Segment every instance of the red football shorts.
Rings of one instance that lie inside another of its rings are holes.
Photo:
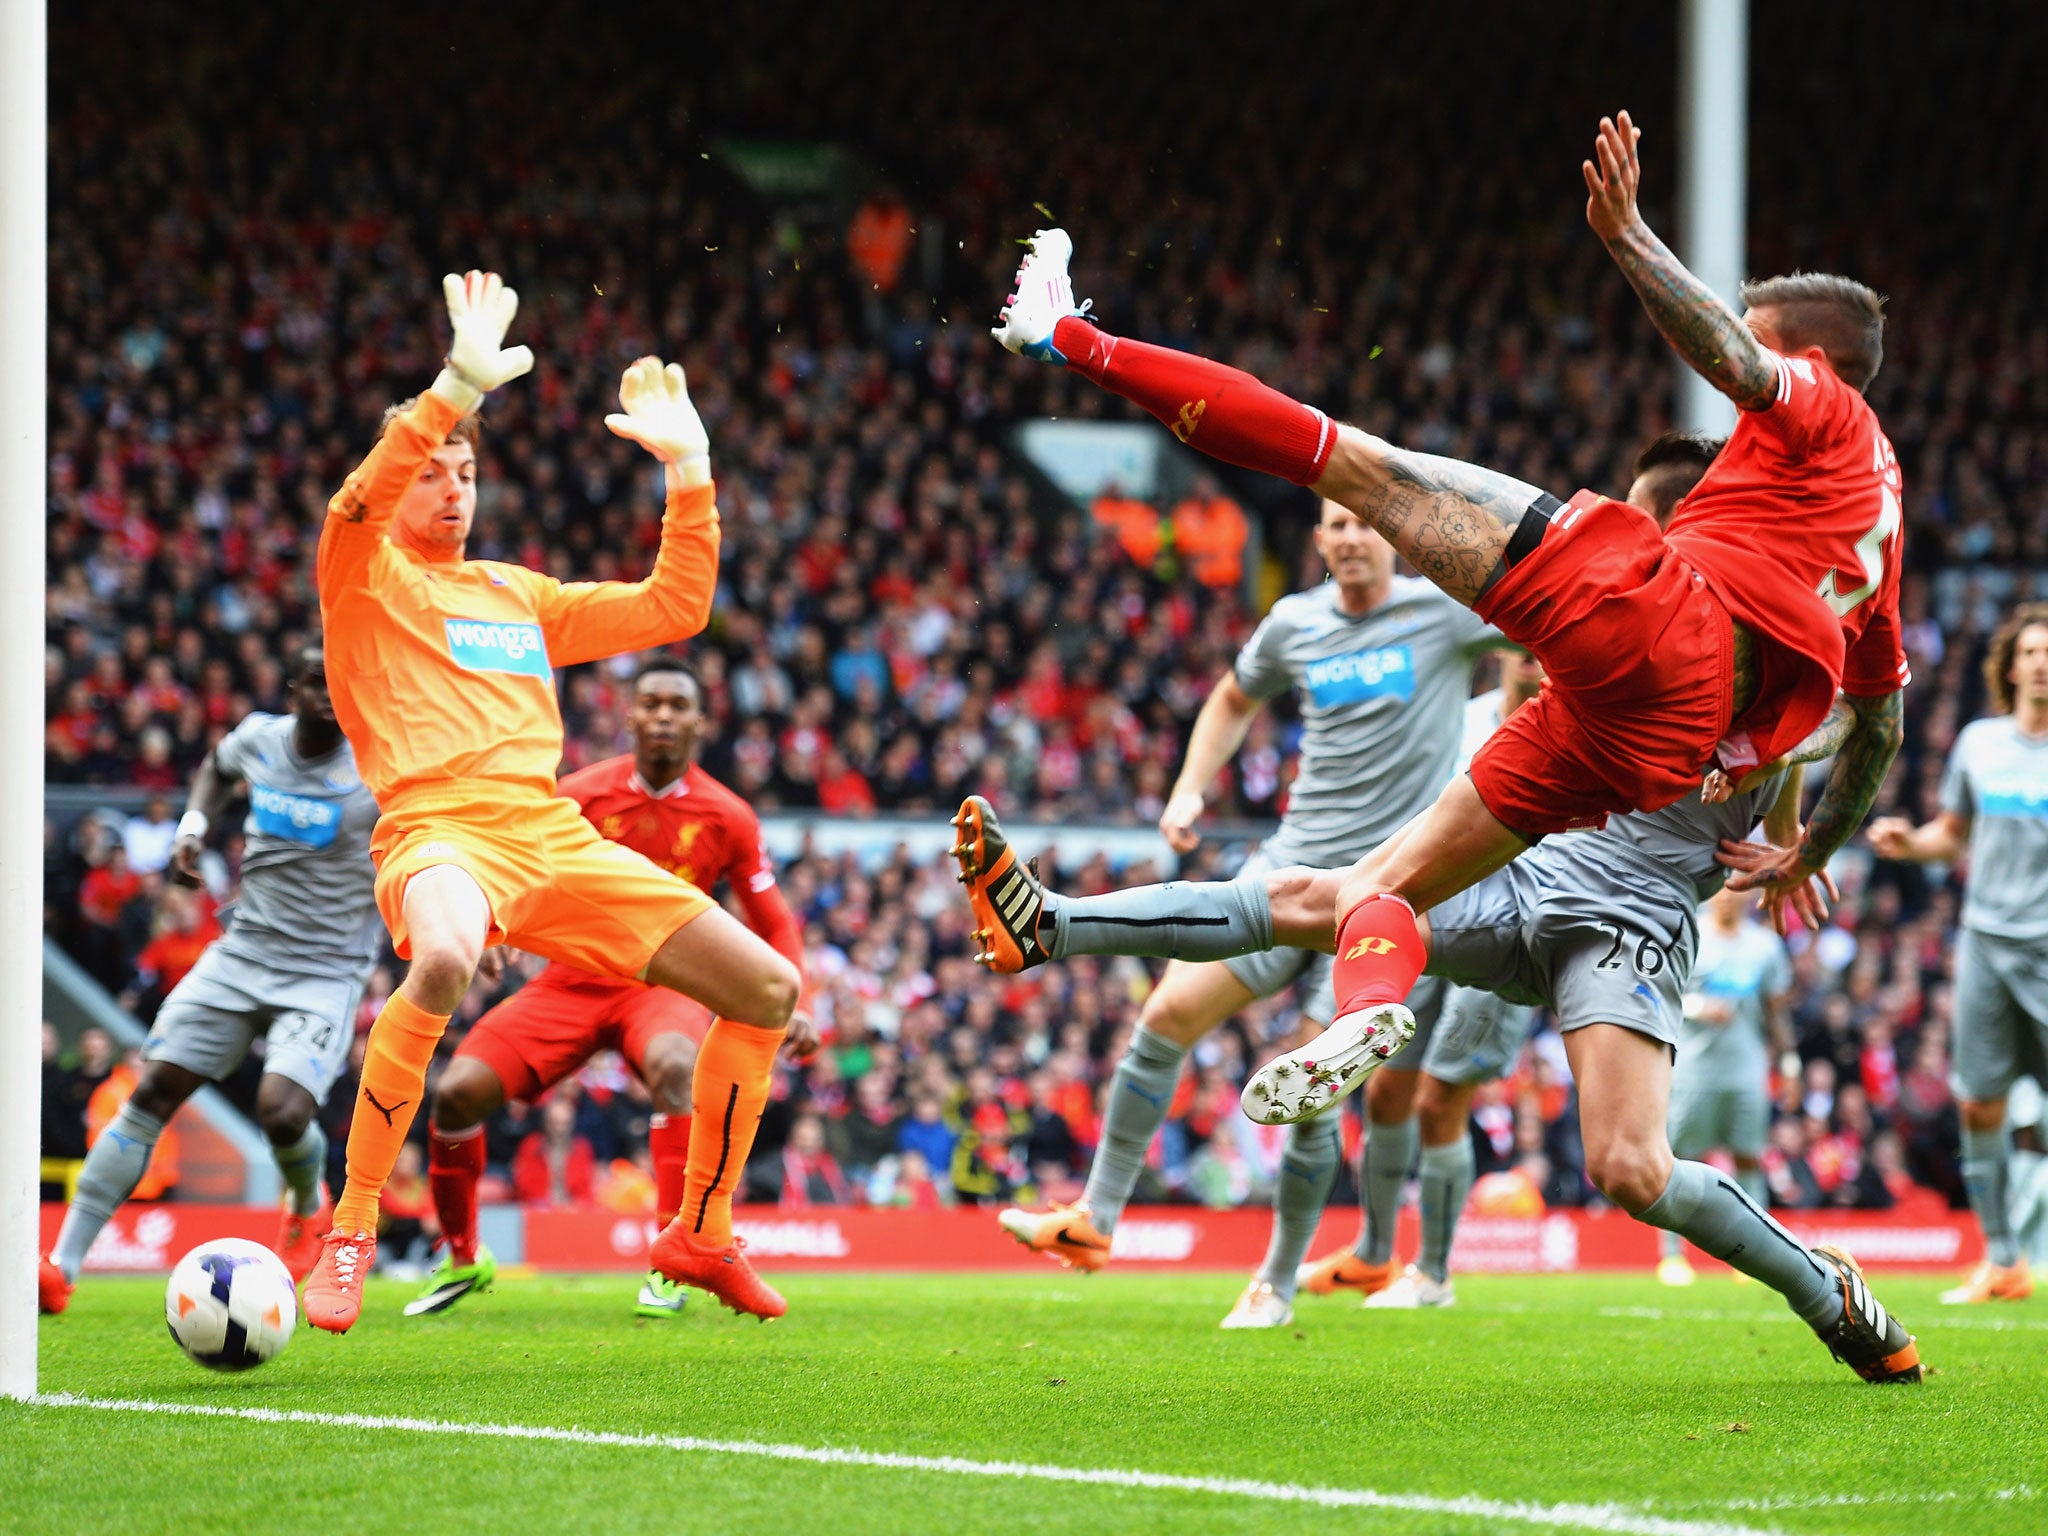
[[[1603,824],[1608,813],[1661,809],[1697,789],[1732,715],[1733,622],[1703,576],[1666,544],[1654,519],[1630,505],[1582,491],[1556,513],[1538,548],[1507,570],[1473,607],[1478,614],[1528,650],[1544,667],[1547,686],[1482,745],[1469,769],[1476,789],[1496,818],[1526,837]]]
[[[618,1050],[642,1076],[646,1050],[657,1035],[680,1031],[701,1045],[713,1017],[708,1008],[667,988],[599,976],[552,964],[513,995],[486,1013],[470,1030],[455,1055],[482,1060],[496,1073],[508,1098],[530,1102],[575,1071],[598,1049]]]

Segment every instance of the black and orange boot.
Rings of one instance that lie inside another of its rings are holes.
[[[1915,1338],[1871,1295],[1858,1263],[1846,1250],[1822,1244],[1812,1250],[1813,1255],[1832,1268],[1839,1279],[1844,1312],[1832,1325],[1815,1331],[1837,1360],[1851,1367],[1866,1383],[1920,1382],[1924,1376]]]
[[[1047,894],[1033,866],[1020,862],[1005,838],[992,806],[984,797],[970,796],[963,802],[952,823],[957,833],[953,851],[976,918],[977,962],[997,973],[1013,974],[1044,963],[1050,957],[1040,937],[1041,921],[1047,911]]]

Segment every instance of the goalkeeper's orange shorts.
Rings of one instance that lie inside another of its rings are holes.
[[[627,979],[641,978],[656,951],[670,936],[714,905],[701,890],[619,843],[605,840],[569,799],[524,793],[501,784],[475,782],[408,791],[381,816],[370,849],[377,868],[376,901],[401,958],[411,958],[402,906],[412,876],[443,864],[461,868],[481,887],[492,913],[487,945],[505,944],[584,970]]]

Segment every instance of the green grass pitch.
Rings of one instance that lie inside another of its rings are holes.
[[[1678,1292],[1637,1277],[1466,1278],[1450,1313],[1363,1312],[1351,1299],[1305,1298],[1293,1329],[1227,1335],[1215,1327],[1238,1283],[1226,1275],[1068,1275],[1049,1267],[1043,1276],[801,1276],[785,1280],[791,1315],[764,1326],[693,1300],[679,1323],[636,1322],[630,1277],[511,1280],[439,1318],[403,1320],[404,1288],[373,1283],[364,1321],[339,1340],[303,1327],[278,1362],[243,1376],[212,1376],[184,1360],[163,1331],[160,1281],[92,1279],[41,1333],[43,1391],[93,1397],[703,1438],[1378,1492],[1406,1501],[1327,1508],[1254,1491],[1147,1487],[802,1461],[647,1444],[600,1444],[432,1434],[390,1426],[260,1422],[0,1403],[0,1529],[11,1532],[712,1531],[724,1533],[1061,1531],[1474,1533],[1501,1530],[2009,1533],[2048,1529],[2048,1305],[1941,1310],[1933,1279],[1881,1279],[1879,1293],[1915,1327],[1935,1374],[1920,1388],[1868,1388],[1837,1366],[1771,1294],[1711,1278]]]

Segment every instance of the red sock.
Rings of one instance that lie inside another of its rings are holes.
[[[486,1163],[486,1148],[481,1124],[450,1135],[435,1128],[431,1134],[429,1172],[430,1188],[442,1230],[456,1264],[465,1266],[475,1262],[477,1243],[477,1188]]]
[[[650,1150],[656,1178],[658,1220],[664,1227],[673,1220],[681,1206],[687,1174],[692,1117],[688,1113],[668,1114],[656,1113],[649,1120]]]
[[[1427,951],[1413,909],[1400,897],[1384,893],[1371,896],[1350,911],[1339,926],[1333,982],[1340,1014],[1379,1004],[1401,1002],[1414,986],[1426,963]]]
[[[1320,479],[1336,440],[1336,425],[1321,411],[1280,394],[1243,371],[1179,351],[1110,335],[1086,320],[1071,316],[1057,322],[1052,340],[1070,368],[1111,391],[1133,401],[1168,426],[1181,441],[1217,459],[1308,486]]]

